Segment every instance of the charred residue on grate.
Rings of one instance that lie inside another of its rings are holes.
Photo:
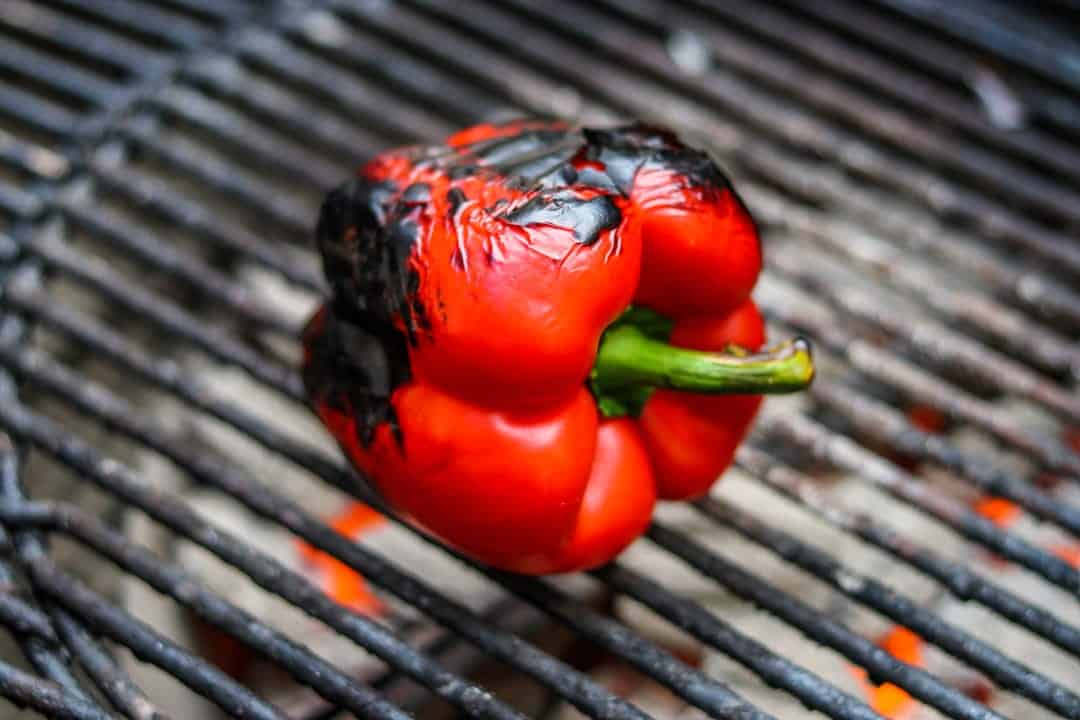
[[[5,63],[42,71],[17,82],[0,107],[4,172],[0,204],[25,255],[20,274],[46,268],[46,285],[31,277],[6,287],[8,305],[34,327],[31,345],[4,349],[0,364],[16,372],[35,415],[4,414],[4,424],[34,446],[23,482],[35,499],[65,499],[37,479],[63,471],[71,488],[93,485],[96,457],[112,456],[214,522],[251,528],[260,550],[283,554],[296,531],[348,559],[408,616],[417,607],[523,677],[531,676],[596,716],[631,717],[634,711],[567,667],[498,629],[504,617],[479,614],[504,586],[620,659],[592,676],[630,665],[719,717],[750,711],[742,700],[780,716],[803,713],[803,702],[833,717],[870,717],[850,663],[871,665],[919,698],[926,716],[993,717],[964,694],[981,673],[1010,688],[989,697],[1001,716],[1077,715],[1069,684],[1076,661],[1076,571],[1053,552],[1076,538],[1077,456],[1065,434],[1076,422],[1077,255],[1070,243],[1076,220],[1074,80],[1023,52],[1023,36],[1010,29],[1003,45],[957,30],[972,18],[961,11],[930,17],[905,0],[738,3],[531,3],[332,2],[264,7],[201,0],[11,3],[0,12],[0,39],[49,57],[8,53]],[[585,589],[616,588],[619,626],[575,599],[578,588],[500,577],[442,591],[409,578],[411,551],[443,563],[429,579],[468,572],[403,532],[355,552],[297,511],[297,498],[323,497],[306,511],[322,512],[341,498],[329,487],[349,480],[298,401],[293,334],[322,287],[308,241],[316,203],[358,160],[394,143],[433,140],[459,126],[510,111],[602,121],[628,114],[674,126],[717,152],[764,227],[770,260],[757,296],[778,330],[796,329],[817,339],[822,378],[807,398],[773,404],[712,506],[665,510],[651,536]],[[214,590],[250,586],[237,605],[286,604],[228,565],[204,556],[136,512],[125,512],[125,527]],[[920,624],[930,641],[925,668],[895,665],[867,642],[894,622]],[[1019,131],[1003,131],[984,94],[1029,88]],[[982,494],[1003,495],[1027,511],[1009,527],[997,527],[969,509]],[[668,38],[689,31],[699,57],[694,65],[670,58]],[[710,647],[700,674],[664,648],[700,648],[694,636]],[[660,716],[677,706],[640,686],[632,701]],[[913,424],[912,406],[936,408],[941,423],[929,432]],[[499,714],[500,704],[470,705],[456,695],[459,710]],[[383,659],[405,664],[405,654],[383,648]],[[56,147],[80,164],[49,161]],[[150,504],[150,514],[170,525],[164,506]],[[315,643],[337,665],[352,660]],[[62,74],[71,65],[96,76],[91,79]],[[830,550],[836,565],[799,544]],[[291,624],[284,631],[305,636],[313,626]],[[527,703],[499,684],[499,697]]]

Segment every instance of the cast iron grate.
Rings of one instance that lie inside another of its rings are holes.
[[[7,0],[0,11],[0,205],[8,227],[0,237],[0,440],[1,622],[18,641],[29,669],[0,662],[0,691],[15,703],[61,718],[160,717],[176,712],[139,688],[121,647],[236,717],[282,718],[286,711],[227,675],[56,556],[55,547],[73,543],[111,568],[108,578],[133,577],[259,653],[323,699],[311,716],[403,717],[409,704],[388,691],[405,678],[469,717],[521,717],[520,709],[444,662],[462,644],[536,682],[589,717],[640,718],[649,714],[544,647],[527,630],[546,616],[714,718],[765,718],[807,708],[834,718],[880,718],[861,693],[806,659],[819,647],[916,697],[926,712],[959,718],[1080,716],[1080,569],[1052,543],[1076,543],[1080,527],[1077,378],[1080,368],[1078,84],[1075,7],[973,0],[938,11],[909,0],[553,2],[158,0]],[[337,454],[292,431],[285,420],[205,380],[234,372],[256,393],[294,412],[304,399],[294,369],[298,324],[323,287],[307,242],[317,200],[364,158],[388,145],[440,138],[458,127],[512,112],[606,122],[633,115],[673,126],[722,157],[767,233],[769,262],[757,296],[776,330],[809,334],[820,351],[823,372],[807,399],[772,404],[719,496],[697,503],[691,516],[662,515],[639,545],[661,560],[634,553],[592,574],[589,584],[629,598],[753,675],[753,684],[695,667],[629,621],[601,611],[563,582],[515,577],[474,567],[498,589],[487,610],[464,603],[450,581],[335,533],[281,485],[281,477],[361,493]],[[183,488],[149,482],[148,457],[162,459],[200,490],[212,490],[361,572],[379,591],[431,619],[445,634],[418,644],[393,625],[348,610],[268,552],[189,503]],[[382,673],[365,682],[193,576],[189,567],[131,540],[121,519],[137,513],[203,549],[385,663]],[[901,625],[1001,691],[986,705],[939,672],[895,658],[864,636],[865,616]],[[181,426],[205,420],[244,437],[285,470],[271,476],[191,439]],[[671,569],[779,621],[765,627],[670,588]],[[772,504],[785,497],[822,535],[780,526],[763,504],[738,500],[752,491]],[[1028,524],[1004,526],[971,509],[981,494],[1015,502]],[[97,505],[47,488],[57,472],[94,491]],[[881,577],[849,547],[872,550],[908,575]],[[942,597],[979,611],[976,622],[943,610]],[[817,589],[805,597],[780,579],[807,576]],[[948,432],[929,429],[912,413],[928,408]],[[1013,569],[1006,583],[986,556]],[[1000,626],[1024,639],[1003,647]],[[840,494],[838,476],[863,494]],[[269,303],[266,284],[288,302]]]

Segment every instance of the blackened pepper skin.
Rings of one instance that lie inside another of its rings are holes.
[[[655,356],[714,370],[742,363],[665,345],[618,320],[631,304],[660,314],[675,346],[715,352],[734,342],[754,351],[764,339],[761,319],[749,297],[762,260],[754,223],[722,174],[705,154],[685,146],[669,131],[642,125],[578,131],[556,123],[530,121],[465,129],[440,146],[407,148],[378,156],[324,203],[316,236],[333,296],[307,327],[304,378],[315,409],[355,464],[369,475],[392,506],[443,539],[486,563],[521,572],[548,573],[592,567],[611,558],[646,528],[656,497],[685,498],[703,494],[728,463],[757,409],[758,397],[704,397],[655,387],[679,388],[680,372],[655,374],[631,412],[602,400],[603,376],[626,377],[619,363],[650,342]],[[800,348],[764,374],[774,380],[716,383],[712,392],[732,392],[732,388],[784,391],[809,381],[808,358]],[[694,445],[680,444],[680,426],[693,436]]]

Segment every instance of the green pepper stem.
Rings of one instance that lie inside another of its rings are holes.
[[[760,353],[744,355],[699,351],[676,347],[648,336],[634,325],[624,324],[610,328],[601,340],[591,377],[595,386],[608,390],[637,386],[645,386],[708,394],[776,394],[796,392],[807,388],[815,375],[809,343],[801,337],[788,340]]]

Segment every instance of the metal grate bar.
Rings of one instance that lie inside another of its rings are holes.
[[[179,143],[166,143],[156,136],[155,130],[143,123],[131,123],[119,128],[119,132],[139,150],[151,155],[171,169],[188,176],[262,214],[262,223],[271,233],[271,237],[290,239],[297,243],[306,242],[310,231],[308,213],[283,196],[267,188],[265,184],[238,173],[207,153],[194,150],[190,145]]]
[[[80,664],[94,680],[95,684],[126,717],[145,720],[166,718],[117,667],[104,651],[71,616],[59,609],[52,610],[57,630],[53,629],[52,621],[36,607],[6,593],[0,596],[0,623],[10,631],[18,635],[31,635],[44,641],[54,647],[59,647],[62,637],[64,647],[70,650]]]
[[[66,158],[50,149],[31,143],[0,130],[0,163],[19,172],[23,176],[32,179],[42,178],[56,180],[68,174],[71,165]],[[6,184],[4,188],[11,188]]]
[[[471,84],[479,85],[538,116],[576,116],[582,109],[581,98],[567,91],[565,86],[536,71],[526,63],[483,44],[470,42],[449,31],[445,24],[430,19],[399,4],[392,4],[376,10],[344,0],[330,0],[331,7],[354,27],[362,27],[373,36],[392,39],[395,47],[404,48],[429,64],[453,69],[453,74],[469,80]],[[590,102],[589,110],[612,121],[615,116],[610,110],[600,111]]]
[[[7,588],[0,595],[0,623],[9,630],[20,635],[30,635],[41,639],[53,645],[57,644],[59,640],[48,617],[36,607],[12,594],[13,588]]]
[[[253,6],[241,0],[157,0],[157,4],[169,6],[201,18],[224,25],[227,21],[233,22],[251,15],[257,4]]]
[[[897,410],[858,392],[847,385],[817,378],[810,391],[811,397],[825,408],[842,416],[861,436],[882,442],[900,453],[930,461],[952,470],[984,492],[1012,500],[1039,519],[1054,523],[1080,537],[1080,509],[1063,503],[1039,489],[1030,482],[1010,474],[983,460],[964,451],[942,438],[918,429]]]
[[[1004,688],[1016,692],[1065,717],[1080,717],[1080,696],[1027,666],[1006,656],[973,635],[942,620],[910,598],[867,576],[856,572],[825,551],[802,541],[790,534],[762,522],[729,504],[706,498],[694,504],[700,512],[711,519],[735,530],[742,536],[764,547],[785,560],[792,563],[845,595],[907,627],[952,655],[978,669]]]
[[[163,45],[172,50],[191,50],[206,40],[209,32],[207,28],[194,22],[190,18],[129,0],[49,0],[52,4],[60,6],[73,14],[91,18],[95,21],[118,29],[127,34],[137,35],[155,45]]]
[[[240,539],[201,520],[181,502],[139,487],[133,479],[114,477],[111,485],[101,482],[103,488],[146,510],[152,516],[185,537],[192,540],[251,577],[256,583],[312,615],[464,710],[485,717],[507,719],[518,715],[486,693],[441,669],[375,623],[331,601],[309,581],[253,548],[244,546]],[[91,515],[74,519],[65,515],[62,525],[165,594],[176,596],[176,587],[188,588],[178,600],[200,615],[273,658],[298,678],[331,700],[354,710],[371,699],[342,693],[348,679],[314,656],[282,645],[284,638],[277,640],[278,650],[252,642],[252,636],[234,632],[252,620],[241,611],[230,607],[224,616],[217,609],[223,604],[210,593],[198,590],[181,569],[171,566],[166,575],[155,575],[167,566],[144,551],[141,556],[118,556],[125,540],[111,536],[107,550],[72,524],[91,522]],[[200,482],[228,487],[253,481],[238,476],[238,470],[211,460],[207,455],[189,456],[184,443],[145,418],[139,418],[130,406],[98,385],[80,387],[80,379],[39,353],[16,351],[17,358],[0,346],[0,354],[20,372],[26,372],[38,386],[70,397],[77,407],[163,454]]]
[[[919,3],[906,0],[875,0],[876,4],[886,7],[898,14],[914,19],[947,35],[954,41],[974,46],[1036,73],[1055,83],[1067,86],[1074,90],[1080,89],[1080,82],[1067,63],[1057,57],[1053,50],[1036,42],[1029,41],[1010,29],[996,24],[991,20],[963,10],[953,11],[946,7],[929,9]]]
[[[932,76],[957,87],[967,87],[971,81],[973,72],[981,67],[994,67],[995,63],[984,51],[967,46],[965,37],[958,43],[955,38],[927,32],[927,26],[920,27],[917,20],[894,13],[882,6],[876,8],[867,3],[829,1],[814,3],[813,9],[799,3],[799,12],[814,13],[863,42],[871,41],[879,48]],[[1022,82],[1037,90],[1042,98],[1032,98],[1040,115],[1058,128],[1074,132],[1080,128],[1077,122],[1079,110],[1072,97],[1060,94],[1061,88],[1034,74],[1022,72],[1013,64],[1009,69],[1008,78],[1023,74]]]
[[[133,617],[113,605],[78,581],[62,573],[46,559],[42,558],[26,568],[35,589],[82,618],[99,633],[129,648],[140,659],[160,667],[219,706],[227,713],[235,717],[249,717],[261,720],[284,720],[284,716],[280,711],[254,695],[209,664],[184,650]],[[6,517],[6,523],[14,520],[18,516]],[[0,513],[7,515],[9,511],[5,507]]]
[[[873,644],[809,606],[703,547],[695,541],[654,522],[648,532],[648,537],[705,575],[717,581],[739,596],[780,618],[813,640],[836,650],[858,665],[867,669],[875,682],[891,682],[926,703],[953,717],[975,720],[1002,720],[1002,716],[946,685],[924,670],[901,662]]]
[[[768,718],[754,710],[723,685],[678,661],[669,654],[622,626],[599,616],[545,584],[479,569],[545,611],[550,613],[584,635],[596,641],[662,682],[692,703],[725,717]],[[236,495],[238,486],[255,484],[237,472],[204,456],[191,457],[181,442],[172,439],[147,418],[137,418],[131,407],[99,386],[90,386],[33,350],[16,350],[0,347],[0,358],[14,370],[32,380],[39,387],[61,394],[83,411],[99,417],[110,425],[162,453],[195,478]],[[247,567],[243,557],[229,549],[239,544],[235,537],[213,547],[202,539],[202,534],[189,530],[185,533],[260,582],[260,577]],[[124,498],[162,520],[161,511],[147,508],[148,504],[162,505],[161,497],[136,503],[135,488],[128,487]],[[321,601],[319,593],[312,588],[304,597],[294,599],[304,609]],[[285,571],[279,568],[269,573],[269,582],[278,581]],[[284,589],[275,583],[270,589],[292,600]],[[175,529],[179,529],[174,518],[167,523]],[[226,535],[221,530],[214,530],[215,537]],[[299,508],[292,508],[291,513],[300,513]],[[550,602],[558,599],[558,609]],[[189,514],[188,522],[197,522]]]
[[[1080,477],[1080,459],[1069,449],[1053,438],[1032,433],[984,401],[957,387],[850,333],[828,308],[807,293],[779,284],[773,275],[765,275],[758,287],[758,300],[767,315],[813,336],[818,343],[844,359],[858,372],[937,409],[951,417],[964,420],[1028,455],[1043,467],[1074,477]]]
[[[89,107],[105,107],[114,102],[113,98],[123,91],[121,87],[98,75],[88,72],[77,65],[73,64],[0,36],[0,65],[5,71],[47,86]]]
[[[11,218],[26,218],[35,216],[43,211],[44,206],[39,197],[34,194],[6,186],[0,186],[0,211]],[[0,89],[0,98],[2,98],[2,89]]]
[[[250,290],[234,282],[226,275],[193,257],[182,253],[162,242],[149,231],[133,227],[113,212],[92,203],[85,203],[61,198],[55,206],[65,219],[91,236],[93,240],[103,241],[139,259],[148,267],[164,272],[180,280],[209,300],[214,301],[243,319],[257,324],[260,329],[276,333],[291,339],[297,336],[299,328],[276,315],[272,310],[262,306],[254,299]]]
[[[216,465],[214,470],[205,469],[200,478],[239,500],[262,516],[280,524],[319,549],[330,554],[410,604],[416,606],[508,664],[526,672],[566,697],[581,709],[602,718],[644,718],[639,712],[612,696],[559,661],[545,655],[518,638],[496,631],[463,607],[418,580],[407,575],[342,536],[260,484],[230,471],[227,477],[219,477]],[[218,530],[186,532],[186,527],[208,527],[203,521],[183,508],[167,504],[161,494],[147,495],[120,464],[99,457],[91,448],[46,420],[23,410],[0,410],[0,424],[6,425],[105,489],[139,508],[158,521],[181,532],[235,565],[245,553],[258,553]],[[50,378],[66,384],[53,386],[61,392],[77,392],[76,399],[101,415],[119,400],[99,386],[88,393],[77,378],[52,371]],[[135,422],[120,424],[121,416],[110,412],[109,421],[122,431],[134,434]],[[47,388],[49,379],[42,373],[33,378]],[[43,364],[56,371],[60,368],[42,357]],[[154,432],[154,443],[168,442]]]
[[[697,28],[707,25],[711,46],[716,55],[748,75],[794,95],[809,106],[843,120],[909,154],[932,159],[998,190],[1020,196],[1031,207],[1070,218],[1073,213],[1067,209],[1073,191],[1031,172],[1023,166],[982,149],[990,146],[997,150],[1007,136],[1003,132],[990,130],[984,122],[962,122],[965,135],[927,132],[926,113],[941,116],[949,104],[937,106],[934,96],[907,94],[906,101],[916,101],[902,112],[850,86],[835,81],[792,56],[793,52],[809,53],[815,62],[835,63],[845,51],[803,24],[796,28],[772,8],[739,2],[720,5],[691,0],[696,9],[705,8],[717,21],[698,22]],[[861,79],[872,77],[889,78],[888,92],[897,97],[895,75],[864,55],[847,61],[847,67],[860,66]],[[1077,179],[1077,168],[1068,158],[1079,159],[1074,149],[1065,145],[1057,162],[1050,162],[1048,149],[1039,153],[1039,163],[1063,166],[1063,172]],[[734,30],[740,27],[768,38],[771,46],[749,42]],[[668,14],[672,21],[686,20],[687,15],[679,11]],[[948,120],[971,119],[972,115],[952,113]],[[968,140],[971,136],[982,140],[981,147]],[[774,47],[783,47],[783,57]]]
[[[249,261],[271,270],[296,286],[320,294],[325,293],[325,282],[317,274],[294,262],[262,237],[256,235],[243,226],[230,223],[218,222],[207,209],[186,199],[158,180],[131,168],[120,169],[107,167],[104,163],[91,160],[90,167],[94,181],[111,193],[117,195],[122,203],[151,213],[161,220],[185,229],[200,239],[236,254]]]
[[[5,662],[0,661],[0,694],[20,706],[34,709],[47,717],[65,720],[111,720],[110,715],[103,710],[67,691],[57,684],[26,673]]]
[[[51,637],[44,639],[57,650],[70,652],[94,684],[113,706],[123,711],[127,717],[151,720],[164,720],[138,687],[122,673],[102,646],[85,631],[81,624],[60,608],[41,603],[51,617],[51,621],[42,614],[41,618]],[[11,532],[10,543],[19,562],[25,566],[48,556],[43,539],[35,533],[16,529]],[[18,457],[13,451],[5,459],[3,471],[0,475],[0,487],[5,503],[18,504],[24,498],[19,475]],[[75,694],[88,700],[79,687],[67,682]],[[3,533],[7,540],[7,532],[4,528]],[[56,640],[64,641],[61,646]]]
[[[1031,317],[962,284],[947,285],[945,274],[928,263],[919,261],[861,228],[829,221],[824,214],[782,199],[775,194],[753,183],[741,183],[740,194],[755,208],[757,221],[774,231],[769,236],[769,246],[779,253],[791,250],[826,249],[832,258],[840,257],[858,267],[890,281],[894,287],[920,299],[939,316],[953,324],[968,327],[992,345],[1001,346],[1012,356],[1037,366],[1053,375],[1067,377],[1080,371],[1080,351],[1055,328],[1035,322]],[[814,243],[786,243],[785,235],[806,237]]]
[[[0,85],[0,113],[34,130],[55,136],[65,136],[76,133],[80,120],[78,114],[57,104],[9,85]]]
[[[24,569],[36,590],[48,594],[80,617],[94,624],[98,630],[128,647],[139,656],[166,670],[216,703],[228,712],[232,709],[246,717],[275,718],[282,717],[271,706],[267,705],[211,666],[191,655],[122,611],[112,606],[81,584],[60,572],[43,552],[19,554]],[[11,500],[12,488],[17,489],[14,464],[5,462],[5,492],[9,500],[0,506],[0,515],[16,507]],[[0,404],[0,413],[32,424],[34,418],[19,407],[17,400]],[[71,708],[86,703],[76,683],[67,692],[75,692],[76,704],[64,699]],[[126,626],[127,632],[116,630]]]
[[[274,134],[199,92],[180,86],[173,86],[150,98],[155,108],[209,133],[233,146],[236,152],[247,162],[313,185],[315,189],[325,191],[340,182],[340,170],[289,139]]]
[[[771,437],[780,437],[816,457],[874,483],[896,498],[921,510],[955,532],[1021,565],[1074,595],[1080,595],[1080,572],[1058,557],[1029,543],[1013,533],[1004,531],[957,500],[933,491],[923,483],[891,463],[863,448],[847,437],[831,431],[819,423],[803,415],[793,414],[784,415],[772,414],[761,418],[758,427]]]
[[[314,142],[337,159],[343,159],[349,166],[357,166],[371,155],[366,148],[385,147],[386,141],[335,114],[325,111],[312,114],[310,100],[261,78],[232,57],[224,55],[211,55],[197,58],[181,75],[183,79],[221,102],[227,101],[264,121],[268,121],[286,131],[292,136],[305,138],[305,142]]]
[[[797,253],[784,241],[772,246],[767,254],[770,270],[800,284],[843,314],[842,323],[847,317],[866,323],[911,347],[941,371],[953,371],[969,377],[973,385],[1027,398],[1041,405],[1065,421],[1080,424],[1080,398],[1034,372],[1027,366],[977,342],[964,337],[923,315],[911,312],[897,313],[891,303],[878,301],[865,290],[827,276],[824,271],[825,261],[810,260],[805,253]]]
[[[450,551],[481,572],[529,603],[661,683],[688,702],[715,717],[736,720],[774,720],[772,716],[757,709],[715,678],[687,665],[631,629],[594,611],[548,582],[529,577],[500,572],[474,563]]]
[[[463,674],[467,674],[484,659],[482,655],[474,649],[468,648],[466,642],[453,632],[444,632],[422,646],[419,652],[447,665],[456,662]],[[509,596],[496,601],[481,613],[481,617],[492,625],[499,625],[519,635],[524,635],[537,628],[539,616]],[[403,684],[404,677],[397,670],[389,669],[370,683],[373,689],[392,697],[396,688]],[[332,705],[304,715],[302,720],[335,720],[345,711]],[[465,652],[469,652],[468,656],[463,662],[454,657]],[[517,611],[525,610],[528,616],[522,617],[523,613]]]
[[[467,124],[476,121],[478,109],[500,107],[499,99],[481,87],[442,69],[422,61],[383,40],[379,35],[364,31],[353,24],[346,33],[344,24],[334,16],[326,14],[286,24],[284,29],[290,39],[314,54],[321,54],[336,66],[344,68],[361,77],[370,78],[421,107],[434,107],[453,124]],[[324,21],[325,29],[320,27],[320,20]],[[330,17],[334,17],[334,25],[330,25]]]
[[[48,637],[34,632],[15,637],[24,656],[42,677],[58,685],[64,692],[89,705],[95,704],[68,667],[68,658],[55,643],[56,636],[50,620],[42,614],[31,618],[23,618],[48,631]],[[17,451],[6,434],[0,434],[0,480],[6,485],[16,480],[19,469]],[[11,602],[7,603],[7,610],[19,616],[23,603],[8,595],[16,588],[14,572],[6,560],[0,558],[0,583],[6,590],[4,595],[10,597]],[[0,526],[0,541],[6,554],[12,547],[11,539],[6,530]]]
[[[0,510],[6,522],[56,530],[68,534],[162,593],[173,597],[204,619],[275,661],[297,680],[313,689],[330,701],[339,703],[361,717],[401,719],[408,717],[399,709],[311,652],[276,632],[247,613],[233,606],[219,596],[204,589],[181,569],[131,542],[123,536],[107,528],[100,520],[72,505],[61,503],[25,503],[20,508]],[[519,714],[508,711],[483,716],[509,718],[520,718]]]
[[[834,718],[865,719],[882,717],[863,702],[836,688],[816,675],[778,655],[756,641],[742,634],[697,604],[666,592],[659,584],[628,568],[613,563],[594,572],[597,577],[615,589],[645,604],[666,620],[742,663],[770,685],[783,689],[798,698],[810,709],[820,711]]]
[[[238,42],[237,50],[244,61],[263,71],[303,88],[323,102],[347,115],[356,117],[362,125],[390,138],[401,139],[409,137],[446,137],[457,129],[455,125],[407,103],[360,76],[344,71],[337,66],[320,59],[276,35],[262,31],[246,32]]]
[[[44,260],[52,267],[104,294],[115,302],[137,311],[175,335],[189,339],[219,361],[237,366],[298,402],[303,400],[304,392],[299,378],[295,372],[274,361],[266,359],[249,347],[237,342],[219,328],[207,326],[174,303],[166,301],[135,284],[124,282],[121,276],[98,259],[76,254],[59,241],[32,237],[23,248]]]
[[[1065,623],[1045,609],[1035,606],[959,564],[946,559],[866,515],[848,510],[823,494],[814,479],[787,466],[760,449],[743,445],[737,453],[736,460],[738,465],[769,488],[807,508],[831,525],[863,540],[936,580],[958,599],[977,602],[1021,625],[1073,655],[1080,657],[1080,629]]]
[[[64,610],[54,607],[52,614],[65,647],[69,649],[80,665],[113,707],[126,717],[135,720],[168,720],[167,716],[159,710],[117,665],[111,657],[80,623]]]
[[[73,389],[69,389],[68,393],[69,392],[74,390]]]
[[[90,60],[94,64],[102,64],[125,77],[152,76],[161,72],[170,62],[160,50],[127,39],[113,32],[94,27],[37,3],[33,3],[26,0],[5,0],[4,13],[0,13],[0,26],[20,36],[27,37],[36,45],[58,47],[67,53]]]
[[[991,291],[1021,306],[1028,312],[1059,324],[1063,321],[1073,330],[1080,329],[1080,297],[1072,288],[1054,281],[1028,265],[1023,257],[1004,259],[987,252],[976,238],[945,227],[921,205],[900,202],[891,194],[867,193],[862,183],[847,177],[835,168],[820,162],[811,163],[768,146],[759,145],[755,150],[740,157],[742,167],[750,176],[783,189],[797,198],[804,198],[818,206],[834,208],[858,221],[857,227],[849,221],[834,221],[828,226],[837,236],[865,238],[867,234],[878,234],[912,254],[947,263],[958,272],[970,273],[990,286]],[[778,225],[785,220],[774,213],[771,221]],[[802,226],[792,230],[807,231]]]
[[[672,96],[669,90],[654,86],[646,91],[642,77],[628,78],[622,68],[629,67],[690,93],[707,97],[712,108],[720,108],[751,125],[742,132],[752,131],[799,150],[832,159],[855,173],[934,207],[940,214],[960,219],[993,238],[1016,244],[1055,263],[1055,268],[1080,276],[1080,249],[1059,242],[1056,234],[974,191],[954,185],[945,186],[941,179],[909,161],[875,148],[846,130],[824,124],[803,111],[778,104],[752,85],[715,71],[693,80],[674,72],[673,64],[653,40],[623,29],[616,32],[617,21],[610,17],[594,18],[609,30],[601,34],[589,34],[584,7],[564,2],[555,12],[545,10],[542,22],[557,27],[569,37],[557,37],[533,23],[508,16],[485,5],[470,3],[468,13],[451,12],[430,0],[415,1],[448,23],[462,26],[513,53],[525,54],[550,71],[561,73],[594,93],[600,93],[635,114],[675,118],[673,108],[685,113],[687,99],[672,97],[667,105],[647,107],[637,104],[642,93]],[[589,49],[600,47],[616,60],[619,66],[569,44],[572,37]],[[534,18],[539,10],[518,0],[510,0],[518,11]],[[737,157],[753,151],[753,143],[743,142],[731,149]],[[723,125],[711,114],[707,120],[715,135],[732,135],[733,129],[716,133],[715,125]],[[509,39],[529,35],[529,44],[507,45]],[[594,68],[604,67],[604,72],[585,72],[582,68]],[[666,5],[660,17],[671,15]]]
[[[43,293],[25,293],[15,283],[6,296],[12,307],[30,319],[55,328],[100,356],[109,358],[126,370],[140,376],[152,385],[171,393],[193,407],[207,413],[233,427],[271,451],[286,457],[300,467],[324,478],[335,478],[334,485],[345,485],[347,473],[340,459],[329,457],[301,444],[234,404],[220,401],[203,389],[200,383],[172,360],[153,357],[146,353],[141,346],[110,330],[89,316],[55,304],[49,305]]]
[[[822,29],[820,23],[849,29],[864,41],[871,38],[877,43],[896,51],[897,43],[889,43],[885,36],[896,31],[896,23],[890,24],[886,33],[879,22],[867,19],[869,12],[865,5],[839,8],[836,3],[793,4],[788,1],[786,9],[742,2],[736,5],[710,6],[710,10],[759,34],[789,53],[801,55],[833,73],[899,101],[924,116],[928,113],[990,145],[1005,149],[1073,179],[1080,179],[1080,156],[1072,146],[1034,128],[1016,132],[1006,132],[992,124],[970,94],[956,92],[953,87],[913,73],[905,65],[882,56],[880,46],[873,48],[876,52],[863,50],[836,34],[834,28]],[[956,70],[971,73],[976,63],[968,59],[956,66]],[[923,52],[928,56],[940,58],[942,47],[936,46]],[[811,23],[806,16],[814,16],[819,22]],[[693,2],[696,7],[705,7],[701,2]],[[921,36],[924,46],[927,38]]]

